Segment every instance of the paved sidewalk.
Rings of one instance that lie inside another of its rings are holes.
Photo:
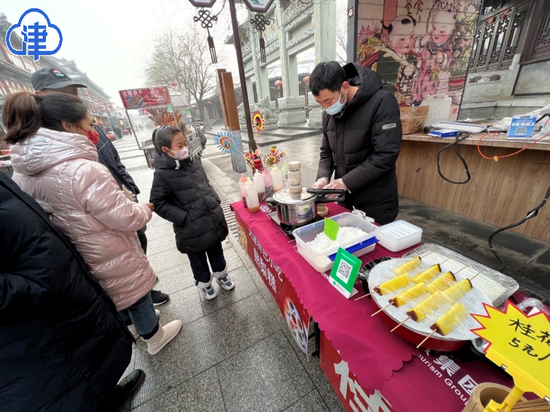
[[[155,287],[170,294],[170,302],[160,307],[162,323],[181,318],[184,325],[181,333],[159,354],[152,356],[147,353],[146,344],[140,341],[134,348],[131,364],[128,369],[141,368],[147,375],[145,383],[126,410],[140,411],[344,411],[338,399],[318,365],[318,359],[311,357],[307,360],[295,343],[274,300],[236,238],[234,218],[229,209],[229,203],[240,199],[238,184],[210,160],[205,159],[203,163],[210,180],[220,195],[231,232],[223,245],[231,276],[236,285],[235,290],[228,292],[222,290],[215,300],[206,302],[195,287],[187,258],[176,250],[172,225],[155,215],[148,226],[147,234],[149,241],[148,257],[160,280]],[[146,167],[145,159],[138,149],[131,135],[115,142],[124,164],[132,164],[131,173],[141,190],[140,200],[148,201],[153,172]],[[210,138],[205,154],[217,156]],[[310,339],[310,354],[314,349],[314,339]]]
[[[228,204],[240,200],[238,181],[240,174],[232,170],[230,156],[219,152],[214,145],[211,133],[203,157],[203,165],[219,196],[231,231],[223,247],[236,288],[231,292],[222,291],[214,301],[206,302],[195,287],[187,258],[176,250],[172,225],[155,215],[148,226],[147,234],[149,241],[148,257],[160,280],[156,288],[170,294],[171,302],[161,307],[161,323],[180,318],[184,324],[181,334],[155,357],[148,355],[145,344],[140,342],[136,345],[129,369],[142,368],[148,374],[145,383],[127,410],[141,411],[344,411],[338,399],[319,367],[317,358],[306,359],[294,342],[274,300],[237,240],[234,218]],[[399,217],[423,228],[423,241],[441,244],[490,267],[499,267],[487,246],[487,237],[496,228],[449,212],[401,198]],[[550,303],[550,245],[509,231],[495,237],[495,244],[508,265],[505,273],[517,279],[523,290]],[[296,138],[289,137],[275,143],[289,155],[284,159],[302,161],[302,179],[305,186],[315,181],[321,135]],[[140,201],[148,201],[153,172],[149,169],[132,136],[126,136],[115,143],[123,161],[141,189]],[[258,145],[263,154],[280,136],[258,138]],[[310,354],[313,350],[314,339],[310,339]]]

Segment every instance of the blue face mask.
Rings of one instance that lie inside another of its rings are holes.
[[[324,109],[327,114],[332,115],[336,115],[340,113],[343,109],[347,102],[347,96],[344,103],[341,103],[340,100],[342,94],[342,90],[341,89],[338,99],[334,104],[329,107],[325,109]]]

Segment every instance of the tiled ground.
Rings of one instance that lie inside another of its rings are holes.
[[[140,368],[147,372],[146,382],[126,411],[334,411],[344,411],[339,401],[318,365],[318,359],[304,356],[294,342],[273,298],[232,232],[224,243],[225,254],[236,289],[231,292],[222,291],[215,301],[206,302],[195,287],[187,258],[176,250],[172,225],[155,215],[148,226],[149,249],[148,257],[160,280],[156,288],[170,294],[171,302],[160,307],[162,323],[179,318],[184,323],[183,330],[173,342],[157,355],[149,356],[142,341],[136,345],[129,369]],[[402,198],[399,217],[424,228],[424,241],[442,244],[491,267],[499,267],[487,246],[486,237],[496,228]],[[550,301],[550,245],[507,232],[498,237],[498,248],[508,264],[505,273],[516,278],[530,294]],[[238,181],[240,174],[232,170],[230,157],[217,151],[211,136],[202,161],[210,180],[222,199],[228,222],[232,226],[232,217],[228,204],[240,199]],[[300,160],[302,164],[302,180],[306,186],[315,180],[320,141],[320,135],[277,143],[280,149],[288,153],[287,160]],[[123,160],[142,192],[140,200],[148,201],[153,172],[146,167],[145,159],[130,135],[115,143]],[[260,149],[265,152],[274,140],[264,135],[259,140]],[[309,353],[313,352],[314,339],[310,339]]]
[[[305,357],[294,342],[274,300],[235,237],[231,233],[224,243],[224,252],[236,287],[234,291],[222,291],[214,301],[208,302],[201,297],[194,283],[187,257],[176,251],[172,225],[155,215],[148,226],[148,257],[160,280],[155,288],[170,294],[170,302],[160,307],[162,323],[179,318],[183,323],[182,332],[162,351],[154,356],[148,355],[144,341],[135,346],[131,363],[128,369],[141,368],[147,373],[146,381],[131,403],[125,409],[139,412],[164,411],[344,411],[339,401],[319,367],[317,358]],[[142,192],[139,200],[148,201],[153,172],[145,168],[145,159],[137,149],[131,136],[115,142],[124,164],[132,164],[131,173]],[[222,197],[224,209],[229,211],[228,204],[241,198],[232,179],[209,161],[204,161],[210,179]],[[206,154],[217,150],[209,144]],[[310,353],[314,350],[313,338],[310,344]]]

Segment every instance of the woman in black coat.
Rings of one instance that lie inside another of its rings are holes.
[[[94,279],[78,253],[66,238],[51,224],[47,215],[33,199],[21,191],[16,184],[0,172],[0,409],[7,411],[76,411],[115,410],[144,379],[143,371],[134,371],[126,385],[116,385],[130,361],[132,337],[118,316],[114,304]]]
[[[227,269],[222,247],[222,242],[228,234],[228,229],[220,202],[220,198],[210,184],[199,160],[189,156],[187,138],[178,128],[168,126],[153,131],[153,142],[157,152],[154,159],[155,171],[151,192],[150,201],[155,207],[155,213],[173,223],[177,247],[180,252],[188,255],[196,285],[200,289],[207,300],[215,299],[217,292],[212,285],[212,276],[225,291],[233,289],[234,285],[227,275]],[[210,263],[213,273],[210,272],[207,259]]]

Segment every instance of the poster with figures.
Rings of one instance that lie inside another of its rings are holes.
[[[463,92],[481,0],[383,0],[375,3],[371,0],[359,0],[358,9],[356,61],[361,64],[378,72],[382,80],[385,89],[395,94],[400,106],[419,106],[428,95],[446,95],[452,99],[451,120],[456,119]]]

